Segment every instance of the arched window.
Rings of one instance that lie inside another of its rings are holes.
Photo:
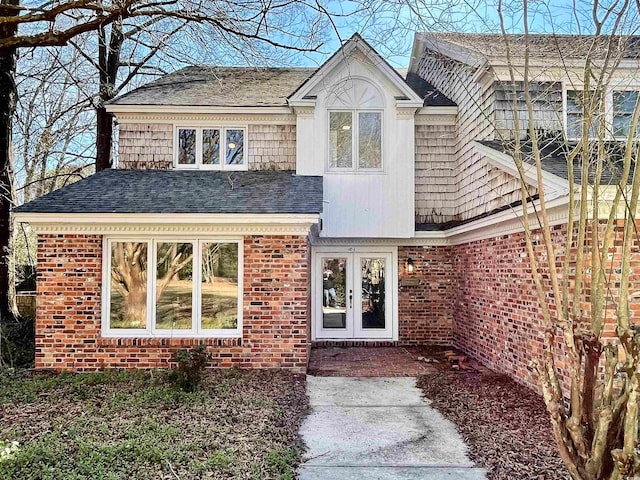
[[[382,128],[384,100],[378,89],[371,83],[363,79],[350,78],[333,85],[329,92],[327,104],[329,120],[329,170],[346,171],[369,171],[382,169]]]

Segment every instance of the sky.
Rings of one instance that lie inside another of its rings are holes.
[[[493,33],[500,33],[498,1],[470,0],[390,0],[381,2],[368,2],[376,7],[361,13],[334,19],[339,34],[332,32],[320,53],[300,55],[295,62],[307,66],[318,66],[340,47],[340,39],[346,40],[357,31],[395,67],[408,67],[415,31]],[[593,23],[591,18],[592,0],[530,0],[528,24],[530,33],[583,34],[593,33]],[[505,0],[502,5],[506,31],[510,33],[522,33],[524,29],[523,0]],[[329,10],[345,13],[354,12],[362,1],[335,1],[328,2]],[[602,0],[602,4],[605,8],[616,0]],[[639,28],[630,23],[629,28]]]

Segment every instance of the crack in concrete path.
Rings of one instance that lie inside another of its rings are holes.
[[[368,378],[316,377],[308,376],[307,389],[312,409],[300,431],[308,447],[299,475],[300,480],[366,479],[397,480],[423,479],[428,480],[487,480],[484,471],[476,467],[468,458],[465,444],[453,425],[428,404],[422,397],[415,378]]]

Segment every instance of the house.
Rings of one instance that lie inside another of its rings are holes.
[[[465,34],[416,34],[409,71],[404,79],[357,33],[319,68],[184,68],[117,98],[107,106],[119,124],[118,165],[15,209],[16,220],[29,223],[38,234],[37,368],[83,370],[107,367],[163,367],[177,350],[203,342],[210,347],[216,367],[280,367],[305,371],[311,345],[383,345],[454,344],[493,368],[532,384],[529,361],[542,350],[540,317],[523,240],[520,182],[507,142],[524,133],[514,119],[510,64],[521,73],[523,44],[513,35],[510,54],[497,36]],[[568,58],[578,66],[585,53],[578,37],[539,35],[532,68],[536,69],[536,127],[570,139],[580,122],[578,77],[556,67]],[[561,245],[566,232],[569,185],[565,151],[549,142],[552,153],[545,159],[544,185],[554,236]],[[628,104],[637,97],[640,84],[637,43],[630,42],[612,83],[607,118],[621,134],[629,120]],[[536,171],[529,168],[524,174],[535,202]],[[520,123],[527,119],[523,106]]]

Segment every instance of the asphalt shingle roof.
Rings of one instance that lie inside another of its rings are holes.
[[[243,67],[216,67],[192,66],[176,71],[114,99],[107,103],[117,105],[220,106],[236,107],[249,106],[264,106],[268,107],[287,106],[287,98],[291,95],[316,72],[316,68],[265,68]],[[406,81],[409,86],[424,99],[424,106],[456,106],[453,102],[415,74],[410,74]]]
[[[431,84],[415,73],[409,72],[406,78],[406,82],[424,101],[424,106],[456,106],[455,102],[451,100],[438,90]]]
[[[615,36],[610,42],[610,37],[605,35],[566,35],[544,34],[530,34],[529,39],[531,47],[530,52],[531,57],[548,57],[583,58],[590,52],[595,57],[603,57],[608,51],[610,46],[620,52],[622,58],[633,59],[640,59],[640,36]],[[525,35],[510,34],[505,37],[500,34],[446,33],[422,33],[424,37],[432,39],[435,43],[439,41],[452,43],[469,49],[480,55],[490,58],[501,58],[506,59],[507,53],[506,48],[508,43],[511,57],[523,57],[525,52]]]
[[[541,140],[539,145],[543,170],[567,180],[569,180],[567,156],[574,144],[557,141],[547,141]],[[620,143],[612,141],[605,145],[611,161],[604,165],[600,181],[601,185],[611,185],[619,182],[622,174],[622,166],[621,162],[622,154]],[[514,145],[497,140],[483,140],[478,143],[512,156],[514,149]],[[523,154],[523,160],[529,163],[534,164],[532,147],[530,142],[524,141],[520,147]],[[574,182],[580,184],[582,174],[579,160],[575,160],[573,170]],[[595,164],[589,168],[590,176],[595,175]],[[633,180],[630,174],[629,183]]]
[[[297,176],[291,171],[249,171],[239,172],[160,170],[135,170],[115,169],[100,172],[16,208],[14,212],[37,213],[147,213],[274,214],[316,214],[322,212],[323,180],[318,176]]]
[[[191,66],[166,75],[115,99],[109,103],[117,105],[165,105],[188,106],[286,106],[288,96],[317,70],[313,68],[268,68]]]

